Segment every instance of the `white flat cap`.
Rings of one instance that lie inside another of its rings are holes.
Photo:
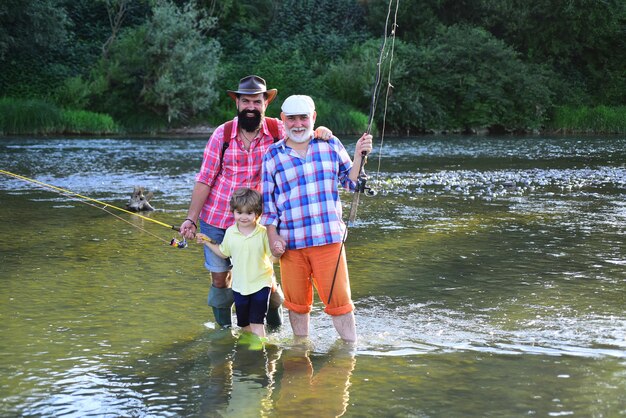
[[[294,115],[312,115],[315,110],[315,106],[313,101],[311,97],[304,95],[292,95],[287,98],[283,103],[281,108],[283,113],[287,116]]]

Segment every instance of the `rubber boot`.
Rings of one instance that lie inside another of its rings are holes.
[[[281,326],[283,322],[283,309],[282,305],[276,308],[269,307],[266,318],[267,325],[269,329],[275,329]]]
[[[283,322],[283,309],[282,304],[284,300],[284,295],[280,286],[278,284],[276,290],[271,292],[270,297],[269,306],[266,318],[268,328],[273,329],[277,328],[281,326]]]
[[[221,327],[232,327],[232,307],[234,300],[232,290],[231,288],[218,288],[211,285],[207,300],[207,304],[212,307],[215,320]]]

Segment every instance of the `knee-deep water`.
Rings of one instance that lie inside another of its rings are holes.
[[[210,282],[199,245],[177,250],[167,244],[176,232],[136,216],[86,205],[73,198],[0,174],[0,415],[44,417],[383,416],[413,417],[626,416],[626,137],[467,137],[389,138],[369,156],[367,185],[378,191],[376,197],[360,197],[357,222],[350,228],[346,245],[359,338],[355,348],[339,343],[331,322],[316,299],[309,344],[295,344],[288,324],[269,334],[270,343],[260,347],[234,330],[217,330],[205,301]],[[184,219],[206,138],[79,139],[81,138],[1,138],[0,169],[17,174],[123,208],[136,184],[154,192],[155,211],[143,215],[175,226]],[[352,196],[342,193],[346,217]],[[343,141],[352,153],[355,139]]]

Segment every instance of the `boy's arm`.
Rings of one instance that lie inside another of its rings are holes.
[[[197,242],[205,245],[214,253],[219,257],[223,258],[224,259],[228,258],[227,256],[223,254],[219,248],[219,244],[216,241],[201,233],[197,233],[196,236]]]
[[[219,245],[213,241],[213,243],[209,242],[206,242],[205,245],[211,249],[213,253],[214,253],[219,257],[223,258],[224,259],[228,258],[227,256],[223,254],[219,248]]]

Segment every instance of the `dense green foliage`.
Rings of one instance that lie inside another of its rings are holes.
[[[235,87],[242,76],[255,73],[267,79],[269,86],[279,90],[279,97],[267,112],[277,116],[281,100],[294,93],[309,94],[316,100],[319,122],[338,132],[361,132],[373,116],[375,130],[384,126],[388,132],[413,133],[435,130],[521,130],[566,127],[570,129],[624,131],[626,93],[626,3],[622,0],[539,0],[531,2],[520,0],[377,0],[8,0],[0,3],[0,96],[24,99],[42,99],[60,109],[84,110],[110,115],[128,130],[152,130],[197,123],[219,124],[234,114],[233,102],[224,91]],[[578,118],[570,124],[569,116],[591,109],[600,113],[609,124],[594,122],[599,116]],[[372,98],[380,53],[386,33],[380,77],[380,96]],[[398,28],[391,37],[397,7]]]
[[[588,107],[584,106],[580,107],[563,106],[555,109],[553,118],[550,123],[553,129],[561,130],[564,132],[589,132],[626,133],[626,106],[614,107],[601,106],[593,107]]]
[[[37,97],[47,94],[50,85],[55,85],[62,82],[65,77],[69,75],[69,70],[63,48],[68,44],[70,22],[64,9],[59,7],[56,0],[29,1],[13,0],[7,0],[0,3],[0,96],[8,95],[25,98]]]
[[[40,99],[18,99],[0,98],[0,134],[22,134],[26,133],[43,134],[55,133],[78,134],[105,134],[118,132],[119,128],[111,116],[82,110],[62,110],[55,105]]]
[[[206,40],[202,34],[213,26],[214,19],[201,17],[191,3],[180,9],[168,1],[160,0],[155,2],[150,18],[143,24],[124,30],[110,46],[106,56],[102,58],[92,73],[92,101],[99,110],[108,112],[121,120],[130,121],[125,115],[152,115],[166,119],[169,124],[173,121],[186,121],[198,113],[209,109],[217,95],[214,85],[220,50],[218,42],[212,39]]]

